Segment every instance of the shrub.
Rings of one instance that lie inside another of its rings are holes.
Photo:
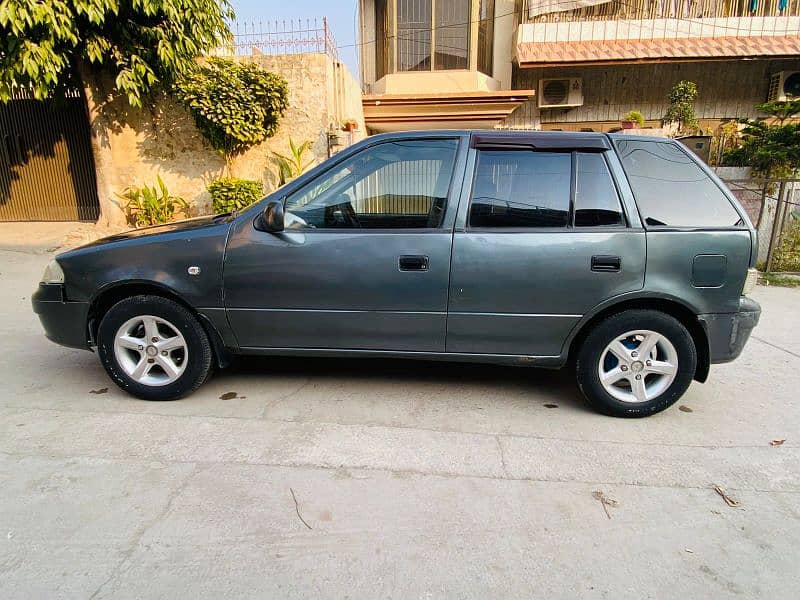
[[[229,178],[221,178],[211,182],[206,188],[212,198],[213,210],[215,214],[229,213],[240,210],[261,199],[264,195],[262,182],[258,181],[227,177]]]
[[[128,213],[129,222],[137,227],[143,227],[167,223],[173,220],[178,211],[189,207],[183,198],[170,195],[162,179],[157,175],[157,186],[128,187],[123,193],[118,195],[122,199],[127,200],[126,209]]]
[[[791,220],[783,234],[780,246],[776,249],[772,265],[772,269],[776,271],[781,271],[800,272],[800,219],[790,214],[786,217]]]
[[[645,119],[642,113],[633,109],[623,116],[622,121],[629,121],[637,124],[638,128],[642,128],[645,123]]]
[[[256,64],[219,58],[209,58],[207,64],[199,68],[178,83],[176,92],[179,99],[190,111],[199,130],[212,146],[223,155],[228,163],[234,154],[241,152],[273,135],[277,131],[278,123],[288,107],[288,91],[286,79],[278,75],[264,70]]]
[[[303,173],[314,162],[313,159],[305,163],[302,156],[312,145],[312,141],[306,141],[297,146],[290,137],[289,142],[291,155],[289,156],[274,152],[272,152],[278,165],[279,184],[283,185],[292,179]]]
[[[668,95],[669,106],[666,113],[663,118],[664,123],[678,122],[680,132],[696,129],[698,124],[694,108],[694,102],[698,95],[698,90],[696,84],[690,81],[680,81],[673,86]]]

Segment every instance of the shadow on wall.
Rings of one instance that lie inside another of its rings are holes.
[[[187,200],[196,213],[210,212],[210,199],[205,189],[206,185],[223,173],[225,161],[206,141],[195,127],[192,117],[175,99],[162,91],[141,109],[131,108],[126,99],[121,97],[111,98],[109,82],[103,84],[95,82],[92,88],[92,99],[103,99],[90,104],[92,130],[96,137],[97,167],[102,191],[122,209],[122,202],[117,195],[128,187],[154,184],[157,176],[161,176],[170,192]]]

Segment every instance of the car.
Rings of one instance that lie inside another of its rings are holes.
[[[347,356],[483,362],[548,368],[573,367],[582,396],[596,409],[612,416],[639,417],[654,414],[677,402],[693,381],[706,382],[711,364],[735,360],[759,319],[761,307],[748,296],[756,282],[757,233],[733,194],[696,156],[674,140],[618,134],[491,130],[407,132],[376,135],[349,147],[240,213],[205,217],[122,233],[58,255],[47,268],[32,301],[48,338],[65,346],[96,350],[111,379],[125,391],[147,400],[173,400],[189,394],[236,355]]]

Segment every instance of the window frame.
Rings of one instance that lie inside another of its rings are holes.
[[[750,231],[752,227],[749,217],[732,194],[725,187],[719,178],[687,148],[677,141],[646,138],[638,136],[631,136],[621,141],[633,141],[672,145],[690,159],[701,171],[719,190],[724,198],[728,201],[735,213],[739,215],[741,225],[719,226],[701,225],[691,226],[661,225],[653,225],[648,223],[641,208],[620,151],[617,145],[620,138],[612,134],[611,139],[613,150],[618,159],[622,174],[626,178],[632,195],[633,205],[638,214],[641,226],[645,231],[662,232],[728,231]]]
[[[456,142],[452,170],[448,184],[448,191],[443,212],[438,227],[402,228],[323,228],[313,227],[293,229],[286,229],[281,233],[292,234],[387,234],[407,234],[411,233],[422,234],[440,233],[444,231],[452,231],[453,223],[447,223],[448,217],[455,212],[460,186],[456,185],[457,177],[463,177],[465,140],[461,134],[449,135],[412,136],[378,140],[343,156],[328,167],[281,196],[280,199],[285,211],[287,202],[291,196],[302,192],[336,170],[341,168],[343,164],[357,157],[362,153],[371,151],[381,145],[400,142],[422,142],[440,140],[451,140]]]
[[[450,72],[470,72],[473,61],[473,49],[477,53],[477,48],[473,48],[473,42],[478,43],[474,40],[472,12],[473,6],[477,0],[467,0],[469,17],[467,25],[466,50],[466,67],[449,69],[445,68],[436,68],[435,62],[437,33],[439,29],[443,29],[450,26],[437,27],[436,22],[436,2],[445,0],[430,0],[431,16],[427,31],[430,31],[430,68],[417,70],[400,69],[400,30],[398,26],[399,18],[398,0],[386,0],[387,11],[392,13],[393,24],[392,31],[388,40],[389,45],[393,48],[392,57],[387,63],[387,67],[384,74],[407,73]],[[494,22],[494,14],[491,21]],[[492,46],[494,37],[492,34]],[[376,48],[376,60],[378,59]]]
[[[611,232],[618,232],[631,229],[631,221],[627,213],[623,195],[613,169],[607,158],[607,153],[610,149],[594,147],[555,148],[549,147],[538,148],[522,144],[515,144],[512,138],[507,145],[502,143],[481,146],[474,149],[474,159],[472,163],[472,179],[469,185],[464,226],[462,231],[474,233],[542,233]],[[544,152],[564,154],[570,154],[570,167],[569,216],[567,225],[559,227],[475,227],[471,225],[471,213],[481,151],[528,152]],[[581,226],[575,226],[575,198],[577,187],[577,162],[579,153],[601,154],[611,179],[612,185],[617,197],[623,217],[623,223],[618,225]]]

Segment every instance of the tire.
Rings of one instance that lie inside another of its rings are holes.
[[[141,399],[159,401],[178,399],[196,390],[211,375],[213,354],[208,336],[194,315],[182,305],[160,296],[140,295],[122,300],[111,307],[104,316],[98,329],[98,353],[104,367],[111,378],[121,389]]]
[[[693,338],[684,325],[668,314],[654,310],[628,310],[609,317],[594,326],[588,334],[579,350],[576,366],[577,385],[588,402],[595,410],[611,416],[632,418],[648,416],[660,412],[675,403],[686,391],[693,379],[697,363],[697,353]]]

